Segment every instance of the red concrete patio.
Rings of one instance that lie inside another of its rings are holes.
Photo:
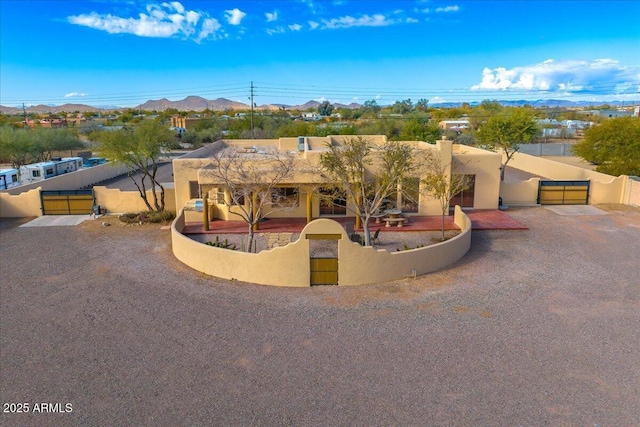
[[[528,228],[501,210],[476,210],[464,212],[471,218],[473,230],[527,230]],[[373,220],[370,224],[370,230],[374,231],[379,228],[382,232],[436,231],[441,229],[441,216],[410,216],[407,223],[400,227],[394,226],[386,228],[384,223],[377,223]],[[215,220],[209,222],[209,231],[205,231],[202,223],[191,222],[186,224],[182,234],[242,234],[247,233],[247,223],[241,220],[233,221]],[[306,224],[306,218],[268,218],[259,224],[259,232],[264,233],[283,233],[287,232],[300,233]],[[445,217],[445,230],[456,230],[460,229],[453,223],[453,214]],[[354,222],[354,218],[332,217],[332,219],[344,225],[347,221]]]

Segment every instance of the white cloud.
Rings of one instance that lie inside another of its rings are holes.
[[[375,27],[388,26],[397,23],[397,21],[391,20],[381,14],[367,15],[366,14],[357,19],[349,15],[329,20],[322,20],[323,25],[323,29],[335,29],[355,27],[364,27],[362,26]]]
[[[418,20],[414,18],[409,17],[407,18],[406,18],[405,22],[408,23],[416,23],[420,22]]]
[[[71,92],[64,95],[65,98],[81,97],[88,96],[88,94],[84,93],[75,92]]]
[[[273,22],[277,20],[278,18],[278,14],[276,10],[273,11],[275,12],[269,13],[270,12],[265,13],[265,15],[268,23],[269,22]]]
[[[203,13],[191,10],[186,10],[179,1],[161,3],[160,5],[152,4],[146,6],[146,13],[139,13],[137,17],[122,17],[106,14],[91,13],[71,16],[67,18],[70,23],[104,31],[111,34],[131,34],[143,37],[167,38],[176,36],[185,38],[193,38],[197,43],[210,36],[216,36],[216,32],[221,28],[219,22]]]
[[[538,91],[568,93],[586,93],[609,94],[637,93],[637,82],[640,75],[640,67],[630,67],[620,65],[619,61],[611,59],[601,59],[589,61],[579,60],[565,60],[555,61],[550,59],[537,64],[508,69],[499,67],[493,69],[484,68],[481,82],[471,87],[473,91],[491,90],[496,91]]]
[[[310,27],[311,30],[313,30],[317,29],[320,25],[318,22],[312,21],[308,21],[308,23]]]
[[[280,26],[273,28],[268,28],[265,30],[269,35],[280,34],[284,33],[285,31],[284,27]]]
[[[302,27],[301,25],[296,23],[296,24],[289,25],[288,28],[292,31],[299,31],[303,28]]]
[[[436,11],[434,12],[441,13],[458,12],[460,8],[459,7],[458,5],[451,5],[453,6],[439,7],[434,10]]]
[[[447,101],[443,98],[439,96],[435,96],[429,100],[429,103],[432,104],[443,103]]]
[[[225,11],[225,16],[227,20],[227,22],[231,25],[240,25],[241,22],[246,15],[246,13],[236,8],[233,9]]]

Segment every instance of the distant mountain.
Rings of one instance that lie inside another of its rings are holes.
[[[242,103],[221,98],[210,100],[197,96],[189,96],[181,100],[175,101],[171,101],[165,98],[158,100],[150,100],[136,107],[135,109],[163,111],[172,108],[182,111],[203,111],[207,109],[215,111],[223,111],[228,109],[233,110],[247,109],[251,107]]]
[[[135,109],[153,111],[163,111],[172,108],[182,111],[203,111],[209,109],[214,111],[237,110],[249,110],[251,106],[244,103],[221,98],[210,100],[197,96],[189,96],[181,100],[171,101],[166,98],[148,101],[133,108]],[[607,102],[573,101],[546,99],[544,100],[497,100],[502,106],[520,106],[529,105],[535,108],[564,108],[568,107],[581,108],[597,107],[606,104],[613,107],[630,106],[634,101],[615,101]],[[26,112],[40,114],[66,112],[92,112],[120,110],[125,110],[129,107],[105,106],[92,106],[81,104],[41,105],[27,107]],[[267,111],[290,110],[300,110],[317,109],[321,102],[313,100],[300,105],[276,104],[267,104],[256,106],[257,110]],[[429,103],[429,107],[444,108],[462,107],[463,102]],[[0,105],[0,114],[23,114],[22,107],[9,107]],[[339,103],[333,103],[334,108],[341,108],[356,109],[362,106],[357,103],[351,103],[347,105]],[[480,105],[478,101],[470,102],[471,106]],[[636,105],[640,102],[636,100]]]

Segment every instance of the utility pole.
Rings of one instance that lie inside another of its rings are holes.
[[[250,98],[251,106],[250,123],[251,131],[251,139],[254,139],[254,127],[253,123],[254,103],[254,90],[253,81],[251,81],[251,92],[250,90],[251,100]]]

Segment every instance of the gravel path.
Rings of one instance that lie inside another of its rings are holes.
[[[0,414],[1,426],[213,425],[218,426],[371,426],[376,425],[431,426],[633,426],[640,425],[640,293],[638,268],[640,248],[640,212],[629,208],[600,216],[561,216],[541,207],[507,211],[531,230],[474,232],[471,252],[453,267],[413,280],[358,287],[275,288],[213,279],[191,270],[171,256],[169,232],[153,225],[101,227],[99,220],[74,227],[15,227],[20,221],[0,220],[0,394],[3,403],[20,402],[72,403],[72,413]]]

